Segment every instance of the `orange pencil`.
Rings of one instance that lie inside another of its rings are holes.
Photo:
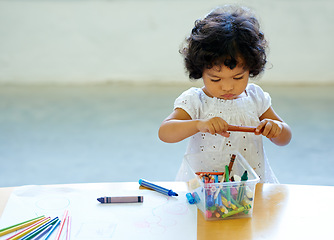
[[[257,127],[245,126],[240,126],[232,125],[228,125],[228,131],[232,131],[245,132],[255,132],[256,128]]]

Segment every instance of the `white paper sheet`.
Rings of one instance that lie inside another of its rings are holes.
[[[69,214],[72,218],[71,233],[71,239],[78,240],[138,239],[143,239],[147,240],[152,239],[166,240],[175,239],[185,239],[189,240],[197,238],[197,210],[196,206],[188,204],[185,196],[186,192],[178,192],[179,197],[169,197],[153,191],[147,190],[138,190],[104,189],[102,183],[102,187],[97,189],[96,185],[83,188],[79,186],[81,185],[68,187],[56,186],[25,186],[16,188],[11,195],[2,216],[0,220],[0,229],[42,215],[49,216],[52,218],[58,216],[61,220],[65,210],[69,210]],[[100,204],[97,200],[98,197],[109,196],[138,196],[140,195],[144,196],[144,203]],[[61,239],[65,239],[66,225],[65,225]],[[0,237],[0,240],[6,239],[13,234]],[[57,231],[55,231],[50,239],[54,239]]]

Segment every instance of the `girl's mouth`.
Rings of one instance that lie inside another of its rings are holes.
[[[222,98],[225,99],[234,99],[235,97],[235,95],[233,94],[226,94],[222,95]]]

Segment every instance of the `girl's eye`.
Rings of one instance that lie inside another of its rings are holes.
[[[211,79],[212,82],[219,82],[221,80],[219,79]]]
[[[235,77],[234,80],[239,80],[243,79],[243,76],[239,77]]]

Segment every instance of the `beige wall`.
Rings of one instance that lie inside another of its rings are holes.
[[[184,71],[182,59],[177,50],[181,43],[191,29],[195,19],[203,16],[212,8],[228,1],[202,0],[82,0],[69,0],[65,1],[53,0],[36,1],[26,0],[0,0],[0,83],[61,83],[96,83],[108,81],[161,82],[183,82],[188,81]],[[270,44],[269,60],[273,65],[263,76],[261,81],[269,83],[334,83],[334,46],[334,1],[328,0],[311,1],[291,0],[249,0],[237,2],[253,8],[259,17]]]

